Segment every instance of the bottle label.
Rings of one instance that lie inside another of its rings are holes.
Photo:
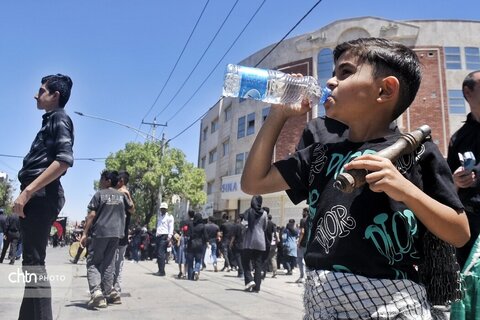
[[[241,76],[240,88],[239,93],[239,98],[261,100],[265,98],[267,92],[268,74],[267,70],[239,66],[239,73]]]

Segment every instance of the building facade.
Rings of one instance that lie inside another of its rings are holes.
[[[412,105],[402,116],[397,119],[397,124],[402,131],[409,132],[426,123],[432,128],[432,137],[442,153],[446,155],[450,137],[462,124],[470,110],[462,94],[462,81],[469,72],[480,69],[480,21],[440,20],[426,20],[396,21],[372,17],[361,17],[334,22],[316,31],[285,40],[270,54],[263,60],[259,67],[267,69],[276,69],[289,73],[300,73],[316,77],[323,86],[331,76],[333,68],[332,50],[339,43],[361,37],[381,37],[400,42],[412,48],[417,54],[423,66],[422,84]],[[233,217],[249,208],[251,196],[242,192],[240,186],[240,178],[246,158],[256,135],[268,114],[269,105],[255,101],[224,98],[209,110],[201,121],[198,166],[206,170],[206,181],[207,205],[209,213],[219,217],[224,211]],[[283,129],[275,147],[273,161],[284,158],[294,151],[304,127],[309,120],[325,113],[320,106],[304,116],[289,120]],[[291,203],[285,192],[264,195],[264,206],[268,206],[275,222],[283,226],[291,218],[299,220],[305,202],[298,205]],[[237,64],[254,67],[270,50],[273,45],[256,52]]]

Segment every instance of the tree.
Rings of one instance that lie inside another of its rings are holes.
[[[188,199],[193,206],[206,203],[206,195],[203,190],[205,179],[204,171],[187,162],[184,153],[180,150],[173,148],[164,147],[163,154],[159,143],[151,142],[145,143],[127,143],[124,149],[110,155],[106,160],[106,168],[110,170],[126,170],[130,175],[129,189],[135,202],[136,210],[133,221],[147,225],[155,213],[158,206],[158,196],[160,184],[160,178],[163,174],[163,184],[162,195],[163,199],[170,199],[173,195],[177,195],[184,199]]]
[[[12,206],[12,196],[14,189],[12,182],[12,180],[2,179],[0,181],[0,207],[6,209],[4,210],[9,211]]]

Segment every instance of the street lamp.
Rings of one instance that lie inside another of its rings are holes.
[[[75,111],[73,112],[76,114],[89,118],[100,120],[107,122],[113,123],[127,128],[135,132],[141,136],[145,139],[149,139],[149,138],[155,141],[159,140],[154,136],[148,133],[144,132],[126,124],[121,123],[113,120],[100,117],[96,116],[88,115],[81,112]]]

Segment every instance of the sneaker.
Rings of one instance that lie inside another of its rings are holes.
[[[91,296],[91,298],[89,301],[87,305],[90,308],[106,308],[107,306],[106,300],[105,299],[101,291],[100,290],[96,290]]]
[[[195,272],[194,275],[194,281],[198,281],[199,279],[199,272]]]
[[[183,278],[183,274],[184,273],[180,272],[179,273],[177,276],[178,279],[182,279]]]
[[[305,279],[302,277],[301,277],[295,282],[298,283],[305,283]]]
[[[288,271],[287,270],[286,275],[292,275],[293,274],[292,271]]]
[[[155,273],[154,274],[154,275],[163,277],[166,276],[165,272],[161,272],[159,271]]]
[[[276,272],[273,272],[272,277],[272,278],[276,278]]]
[[[251,292],[255,286],[255,282],[254,281],[250,281],[249,283],[245,285],[245,291],[247,291]]]
[[[106,299],[108,304],[121,304],[121,295],[116,290],[112,290]]]

